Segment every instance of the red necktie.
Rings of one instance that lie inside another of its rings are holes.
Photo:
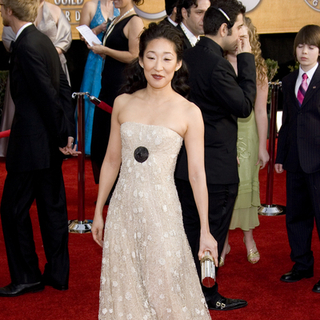
[[[298,90],[297,97],[300,106],[302,105],[305,95],[306,92],[308,88],[308,84],[307,81],[308,77],[306,73],[305,72],[302,76],[303,79],[300,86]]]

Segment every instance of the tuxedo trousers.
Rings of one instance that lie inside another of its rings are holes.
[[[41,272],[39,268],[38,258],[36,251],[31,220],[29,210],[34,200],[36,201],[39,222],[45,255],[47,260],[45,267],[44,275],[54,281],[58,285],[68,285],[69,273],[68,230],[68,221],[65,191],[61,167],[61,162],[51,168],[20,173],[12,172],[8,172],[5,182],[3,192],[1,203],[1,212],[2,226],[12,284],[18,284],[33,283],[41,281]]]
[[[316,221],[318,235],[320,235],[320,172],[313,173],[309,174],[304,172],[300,169],[300,172],[291,172],[287,171],[286,184],[287,191],[286,222],[289,243],[291,248],[291,252],[290,256],[293,262],[295,262],[295,269],[302,271],[309,271],[313,270],[314,260],[313,253],[311,249],[312,234],[314,226],[314,221]]]
[[[208,184],[209,214],[209,223],[210,231],[218,244],[218,255],[220,257],[229,228],[233,210],[238,191],[238,184]],[[182,180],[176,178],[175,181],[182,209],[183,221],[185,230],[192,252],[200,280],[201,278],[201,268],[198,256],[200,236],[200,219],[194,198],[192,189],[189,181]],[[202,287],[203,292],[207,301],[211,300],[215,301],[218,297],[218,285],[217,282],[212,288]],[[216,268],[216,276],[218,272],[218,268]]]

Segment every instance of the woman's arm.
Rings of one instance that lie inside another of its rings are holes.
[[[217,243],[210,232],[208,217],[208,194],[204,164],[204,125],[201,113],[198,107],[195,106],[188,111],[188,127],[184,138],[187,154],[189,179],[193,192],[199,215],[201,228],[200,238],[199,259],[201,259],[206,251],[210,251],[217,267],[218,263],[218,258]]]
[[[257,125],[257,129],[259,138],[259,148],[258,159],[256,165],[260,165],[262,170],[269,160],[269,156],[268,152],[266,148],[267,142],[268,121],[267,114],[267,108],[268,86],[268,81],[266,77],[264,84],[257,84],[257,94],[255,102],[254,110],[255,114],[255,120]]]
[[[102,45],[98,45],[96,44],[89,48],[95,53],[101,55],[107,55],[118,61],[125,63],[129,63],[133,60],[138,57],[139,49],[139,36],[142,31],[144,26],[141,18],[135,16],[131,18],[131,19],[125,27],[123,31],[129,42],[128,47],[129,45],[129,51],[122,51],[116,50],[106,47]]]
[[[111,129],[110,136],[106,153],[101,169],[99,181],[99,185],[98,196],[95,211],[94,217],[91,230],[94,241],[98,243],[102,248],[103,242],[103,229],[104,225],[103,214],[103,209],[108,196],[115,182],[120,168],[121,162],[121,147],[120,124],[118,118],[120,108],[118,103],[120,99],[116,99],[115,101],[111,118]]]

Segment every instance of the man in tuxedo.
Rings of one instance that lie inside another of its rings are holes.
[[[176,21],[178,24],[177,28],[181,31],[184,37],[184,50],[188,49],[194,46],[199,41],[199,37],[203,34],[203,18],[206,11],[211,4],[211,0],[178,0],[176,7],[177,8]]]
[[[209,217],[210,231],[218,243],[218,254],[221,254],[229,227],[238,188],[237,147],[237,117],[247,118],[252,110],[256,92],[256,82],[255,63],[248,38],[240,40],[245,8],[241,3],[236,0],[220,1],[213,1],[213,5],[206,11],[203,22],[205,36],[200,39],[196,46],[185,52],[184,58],[189,69],[190,91],[189,99],[201,109],[205,126],[205,164],[209,198]],[[182,207],[184,226],[194,257],[199,276],[200,276],[200,263],[198,259],[200,225],[199,218],[188,176],[186,150],[184,145],[179,155],[175,174],[178,193]],[[218,285],[216,284],[211,288],[202,287],[209,308],[213,310],[231,310],[246,306],[247,302],[243,300],[225,298],[218,293]],[[238,75],[237,77],[232,66],[224,57],[224,51],[233,51],[238,48],[237,62],[238,68]]]
[[[295,282],[314,276],[314,257],[311,247],[314,224],[316,220],[317,231],[320,236],[320,113],[320,69],[319,64],[320,56],[320,26],[314,25],[306,25],[298,33],[294,41],[294,48],[295,56],[299,64],[299,69],[284,77],[282,82],[283,92],[283,112],[282,125],[279,133],[275,169],[278,174],[286,170],[286,189],[287,193],[286,218],[286,225],[291,252],[290,256],[294,264],[291,271],[281,276],[280,280],[289,283]],[[312,292],[320,293],[320,280],[313,287]]]
[[[62,70],[58,54],[50,39],[39,31],[32,23],[37,15],[39,0],[0,0],[2,18],[4,26],[10,26],[16,35],[11,57],[10,65],[11,93],[15,106],[15,112],[8,146],[6,162],[7,175],[3,191],[1,203],[1,213],[2,225],[11,279],[10,285],[0,288],[0,296],[10,297],[43,290],[45,284],[60,290],[68,289],[69,267],[68,240],[68,220],[64,185],[61,168],[63,155],[76,155],[77,153],[72,146],[75,127],[73,118],[74,110],[72,106],[71,93],[65,74]],[[46,263],[43,276],[39,268],[33,237],[32,227],[29,210],[35,198],[37,206],[39,221],[47,263]]]

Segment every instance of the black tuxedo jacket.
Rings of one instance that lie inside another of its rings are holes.
[[[58,148],[66,146],[68,136],[74,136],[74,110],[71,99],[71,91],[64,73],[61,67],[59,56],[50,39],[32,25],[25,28],[14,43],[10,66],[10,85],[11,93],[15,106],[15,112],[10,135],[6,163],[7,171],[22,172],[48,168],[56,161],[61,161],[61,154]]]
[[[181,32],[183,36],[183,40],[184,50],[186,50],[192,48],[192,46],[188,38],[187,38],[180,25],[176,25],[178,26],[176,28]]]
[[[238,55],[238,78],[236,75],[232,66],[223,56],[222,48],[212,40],[207,37],[201,37],[200,41],[191,49],[186,51],[184,57],[188,67],[190,75],[189,78],[191,90],[189,98],[194,103],[201,109],[205,127],[205,164],[207,180],[207,184],[227,184],[238,183],[237,152],[236,146],[237,138],[237,117],[248,117],[252,110],[256,94],[256,76],[254,56],[248,53],[242,53]],[[179,156],[175,176],[180,179],[188,180],[187,162],[186,151],[183,146]]]
[[[295,86],[298,74],[297,70],[284,77],[282,82],[283,94],[283,115],[282,126],[280,130],[278,139],[276,163],[283,164],[284,169],[291,172],[295,172],[303,170],[306,173],[314,173],[320,170],[320,66],[318,66],[312,78],[307,90],[303,103],[300,107],[295,94]]]

